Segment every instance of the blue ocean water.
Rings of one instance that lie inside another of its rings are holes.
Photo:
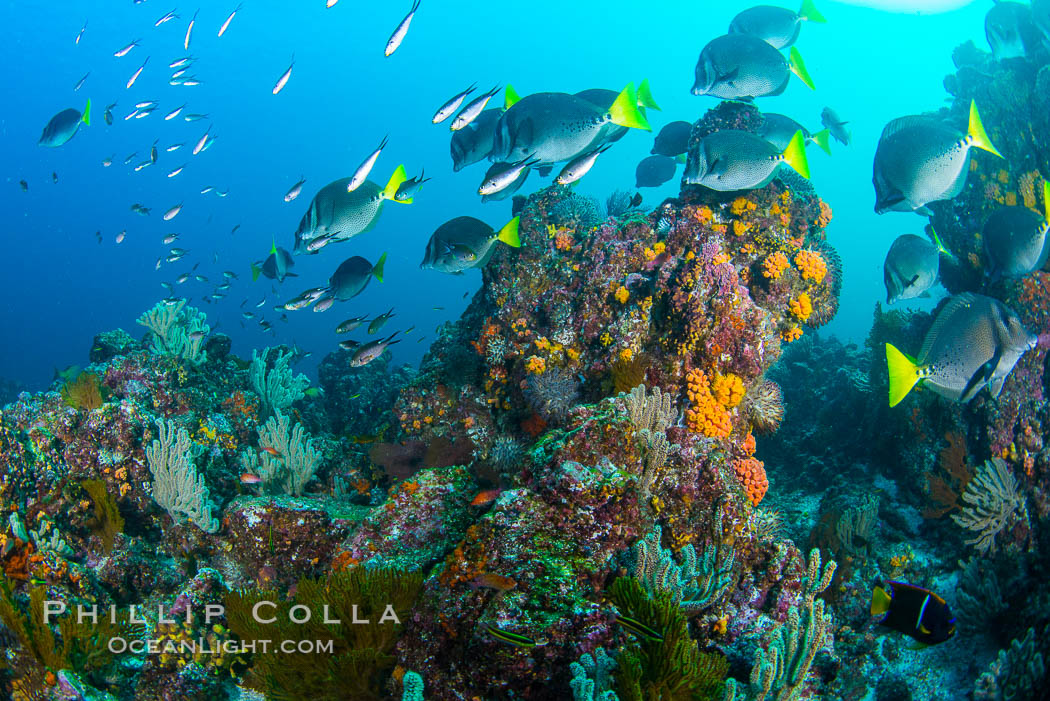
[[[457,318],[480,283],[480,272],[455,277],[419,269],[426,241],[435,228],[453,216],[473,215],[497,227],[510,218],[510,202],[481,204],[476,192],[485,164],[452,173],[447,126],[429,123],[441,102],[473,82],[483,87],[511,83],[519,93],[616,88],[648,77],[663,111],[651,114],[654,130],[671,120],[696,120],[718,100],[689,94],[697,53],[748,3],[607,2],[455,3],[424,0],[403,45],[388,59],[382,49],[410,3],[300,2],[246,1],[221,39],[216,33],[236,2],[201,5],[188,52],[182,47],[187,25],[197,7],[179,5],[179,19],[153,27],[171,4],[119,2],[3,2],[1,15],[7,39],[0,45],[6,84],[0,127],[4,171],[0,199],[5,263],[0,281],[6,342],[0,346],[0,375],[41,388],[57,367],[83,362],[94,333],[120,326],[138,336],[135,317],[168,294],[160,285],[194,269],[211,282],[188,281],[174,289],[234,340],[234,352],[244,356],[253,348],[292,342],[315,355],[301,370],[336,347],[335,326],[346,317],[397,310],[389,330],[417,327],[394,351],[395,361],[417,362],[439,323]],[[988,3],[903,11],[820,2],[828,24],[805,26],[798,46],[817,85],[812,92],[794,79],[784,96],[760,99],[760,108],[785,113],[815,130],[825,104],[850,121],[852,146],[834,145],[832,158],[810,150],[814,186],[836,213],[828,233],[846,268],[839,314],[828,330],[857,341],[866,335],[875,301],[884,297],[880,265],[889,242],[902,233],[917,233],[917,217],[874,215],[870,160],[882,125],[894,117],[940,107],[952,48],[970,38],[984,47],[982,20]],[[274,242],[291,250],[293,233],[314,192],[329,181],[347,176],[387,133],[391,139],[372,176],[382,182],[397,164],[432,177],[411,206],[387,204],[375,230],[296,261],[297,277],[280,285],[250,278],[249,262],[263,259]],[[272,307],[308,287],[321,286],[340,262],[353,254],[373,260],[388,251],[385,284],[372,283],[362,295],[325,312],[290,311],[284,324]],[[651,134],[629,133],[579,183],[579,191],[602,200],[614,189],[633,189],[635,164],[652,148]],[[69,106],[81,110],[88,97],[93,103],[92,123],[59,149],[43,149],[36,142],[51,116]],[[203,85],[169,86],[169,62],[188,53],[198,59],[191,69]],[[169,250],[160,240],[173,232],[190,255],[175,264],[154,265]],[[204,304],[225,269],[239,274],[226,300]],[[643,190],[647,207],[677,193],[678,177],[660,188]],[[163,120],[163,115],[185,102],[185,112],[208,113],[203,121]],[[124,120],[136,103],[152,99],[160,104],[149,118]],[[207,129],[218,141],[197,157],[188,152]],[[161,153],[156,165],[134,172],[156,139]],[[241,315],[246,308],[273,323],[273,336]],[[295,56],[290,82],[276,97],[270,90]],[[282,195],[302,176],[308,179],[299,198],[287,204]],[[174,220],[163,223],[161,214],[180,202],[184,208]],[[112,54],[136,38],[142,43],[120,59]],[[101,112],[115,102],[113,126],[105,126]],[[130,90],[124,85],[148,56],[146,67]],[[153,209],[146,219],[129,210],[134,202]],[[523,195],[548,183],[532,175]],[[208,184],[230,194],[199,193]],[[172,154],[163,149],[180,141],[187,145]],[[166,174],[185,163],[185,170],[171,179]]]

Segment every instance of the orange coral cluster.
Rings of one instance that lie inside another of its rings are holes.
[[[567,230],[559,230],[555,236],[555,248],[560,251],[568,251],[572,246],[572,236]]]
[[[804,280],[811,280],[819,284],[823,281],[827,273],[827,266],[825,261],[819,253],[809,250],[801,250],[794,256],[794,262]]]
[[[789,302],[789,309],[800,321],[805,321],[809,318],[813,310],[811,300],[807,293],[800,293],[797,298],[793,299]]]
[[[745,212],[755,210],[757,207],[756,203],[741,195],[734,200],[731,206],[732,213],[739,216]]]
[[[783,252],[777,251],[765,258],[763,262],[763,276],[768,279],[777,280],[790,265],[788,258]]]
[[[545,360],[539,356],[533,355],[528,358],[525,363],[525,368],[527,372],[534,374],[540,374],[544,372],[546,368]]]
[[[746,494],[753,504],[757,506],[763,499],[768,489],[768,482],[763,463],[752,457],[734,460],[734,468],[738,478]]]
[[[744,397],[745,391],[742,379],[734,374],[730,373],[725,375],[716,375],[712,384],[711,390],[713,395],[718,402],[728,408],[736,407]]]
[[[817,221],[818,228],[826,228],[832,219],[833,215],[831,207],[825,202],[822,199],[819,204],[821,213]]]
[[[710,384],[705,373],[697,368],[689,372],[687,376],[687,396],[692,405],[685,412],[686,424],[692,430],[710,437],[723,438],[728,437],[731,431],[731,419],[726,407],[717,400],[711,391]]]

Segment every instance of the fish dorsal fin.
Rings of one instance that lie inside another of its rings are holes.
[[[917,126],[935,126],[940,125],[939,121],[931,117],[923,115],[909,115],[894,119],[887,123],[882,132],[879,140],[885,140],[897,133],[905,129]]]
[[[928,362],[928,355],[934,343],[947,325],[953,323],[956,315],[972,306],[977,301],[974,293],[962,293],[951,298],[939,312],[930,328],[927,332],[918,356],[919,360],[923,363]]]
[[[870,611],[872,616],[882,615],[888,612],[892,601],[890,594],[881,586],[876,586],[873,591]]]

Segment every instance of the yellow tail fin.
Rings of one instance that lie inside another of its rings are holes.
[[[796,47],[792,47],[790,51],[788,60],[789,68],[805,85],[811,89],[815,89],[813,81],[806,68],[801,55]]]
[[[85,108],[81,118],[81,120],[86,126],[90,126],[90,122],[91,102],[90,98],[87,99]]]
[[[782,154],[783,160],[802,176],[808,179],[810,176],[810,172],[807,159],[805,153],[805,140],[801,131],[797,131]]]
[[[662,111],[656,102],[652,94],[650,85],[648,79],[643,79],[639,85],[637,90],[638,106],[658,111]]]
[[[902,401],[916,384],[920,378],[918,365],[890,343],[885,344],[889,381],[889,406],[894,407]]]
[[[519,229],[520,217],[515,217],[502,227],[499,231],[496,238],[509,246],[517,248],[521,246],[519,235]]]
[[[372,269],[371,274],[380,282],[384,282],[383,276],[384,274],[384,268],[387,256],[385,251]]]
[[[892,600],[886,591],[880,586],[876,586],[873,591],[870,612],[872,616],[881,615],[888,611]]]
[[[619,94],[608,110],[613,124],[630,128],[636,128],[651,131],[649,123],[638,107],[638,95],[632,82]]]
[[[406,171],[403,165],[399,165],[394,171],[380,195],[381,198],[396,202],[395,196],[398,189],[408,178]],[[412,200],[401,201],[402,204],[410,204]]]
[[[519,95],[509,83],[505,88],[504,112],[507,110],[521,99]]]
[[[968,129],[967,134],[971,144],[1002,158],[1002,154],[993,145],[984,128],[977,108],[975,100],[971,100]]]
[[[1045,220],[1050,224],[1050,181],[1044,180],[1043,194],[1044,202]]]
[[[937,248],[938,252],[951,258],[955,256],[945,247],[936,231],[930,225],[930,231],[932,235],[934,244]]]
[[[830,139],[830,133],[829,129],[825,128],[813,134],[811,138],[827,155],[831,156]]]
[[[816,8],[813,0],[803,0],[801,7],[798,14],[801,19],[817,23],[826,23],[827,21],[821,13]]]

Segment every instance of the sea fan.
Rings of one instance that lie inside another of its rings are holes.
[[[776,382],[765,380],[747,395],[747,411],[750,419],[756,431],[760,433],[773,433],[777,431],[784,417],[785,409],[782,390]]]
[[[536,413],[549,423],[558,423],[565,419],[578,399],[578,382],[571,373],[561,368],[554,368],[543,373],[530,375],[525,391],[526,398]]]

